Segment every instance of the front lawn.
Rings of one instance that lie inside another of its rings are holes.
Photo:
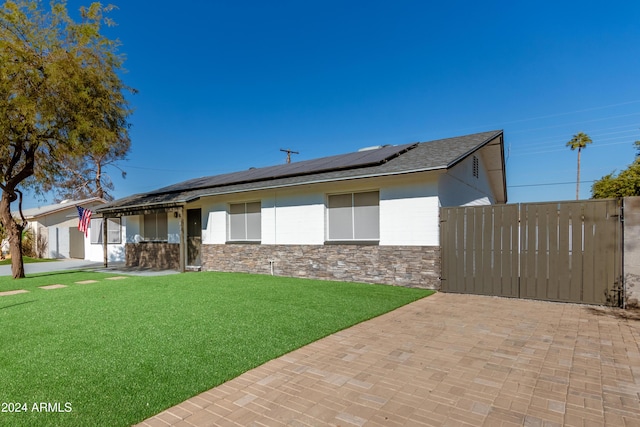
[[[156,277],[130,277],[120,280],[106,280],[112,275],[88,272],[33,276],[22,280],[0,277],[0,291],[26,289],[28,293],[0,297],[0,401],[4,410],[26,407],[27,412],[0,412],[0,425],[90,425],[127,426],[138,422],[203,391],[211,388],[265,362],[325,336],[428,295],[430,291],[388,286],[320,281],[242,274],[218,273],[193,273]],[[66,289],[42,290],[38,286],[64,283]],[[75,284],[88,279],[99,280],[89,284]]]

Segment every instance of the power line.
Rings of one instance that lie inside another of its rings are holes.
[[[571,125],[576,125],[581,124],[590,123],[612,119],[634,116],[640,115],[640,111],[635,113],[632,113],[620,115],[604,117],[595,119],[581,121],[570,123],[563,123],[559,125],[528,129],[524,129],[519,131],[510,132],[513,134],[523,133],[548,129],[558,128],[565,127]]]
[[[541,154],[553,152],[566,151],[568,148],[557,148],[553,149],[538,151],[530,151],[520,152],[516,151],[515,154],[513,148],[509,156],[521,156],[526,155]],[[607,146],[628,144],[631,145],[633,144],[626,141],[622,142],[618,142],[605,144],[600,144],[589,146],[590,151],[591,150]]]
[[[210,170],[200,169],[168,169],[158,168],[144,167],[128,165],[124,167],[128,169],[150,170],[148,171],[170,172],[210,172]]]
[[[455,132],[463,132],[482,129],[493,128],[497,127],[502,128],[506,125],[517,123],[527,122],[576,114],[592,111],[602,110],[610,108],[633,104],[639,104],[640,100],[632,100],[629,101],[601,106],[592,107],[584,109],[557,113],[540,116],[522,118],[509,121],[503,121],[498,124],[494,123],[489,125],[486,124],[472,127],[458,128]],[[512,132],[510,133],[521,133],[530,131],[534,131],[553,128],[558,126],[549,126],[551,127],[538,128]],[[625,117],[629,115],[621,115],[617,116],[607,117],[609,118],[616,118]],[[572,124],[588,123],[589,121],[584,122],[577,122]]]
[[[578,181],[573,181],[571,182],[564,182],[546,183],[530,184],[510,185],[506,186],[510,188],[517,187],[529,187],[546,186],[567,185],[571,184],[575,185]],[[584,183],[593,183],[597,181],[593,180],[582,180],[579,182]]]
[[[639,125],[637,122],[633,124],[599,129],[595,129],[596,134],[592,130],[588,134],[594,138],[599,138],[603,136],[625,133],[629,134],[632,133],[640,133]],[[569,136],[565,134],[561,135],[546,136],[543,140],[537,140],[532,142],[528,142],[525,144],[521,144],[526,148],[544,145],[556,145],[564,138],[569,138]],[[629,129],[615,132],[597,133],[598,132],[614,129],[626,128],[630,127],[633,129]],[[633,137],[631,134],[629,137]],[[606,141],[611,139],[605,139]]]
[[[548,115],[515,120],[502,123],[505,124],[509,124],[542,119],[551,118],[568,115],[585,112],[605,109],[619,106],[640,103],[640,100],[635,100],[626,102],[604,106],[588,108],[587,109],[577,110],[569,112],[559,113]]]

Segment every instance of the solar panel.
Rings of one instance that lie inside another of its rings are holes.
[[[321,158],[268,167],[251,169],[244,171],[193,179],[156,190],[148,194],[156,194],[198,189],[281,178],[364,167],[381,164],[415,147],[418,144],[406,144],[395,146],[387,146],[380,148]]]

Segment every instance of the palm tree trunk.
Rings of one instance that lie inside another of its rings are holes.
[[[579,196],[580,176],[580,165],[581,153],[581,149],[579,146],[578,150],[578,154],[577,173],[577,177],[576,196],[576,200],[579,200]]]

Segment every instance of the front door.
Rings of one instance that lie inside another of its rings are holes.
[[[189,209],[187,212],[187,266],[201,266],[201,236],[202,232],[201,223],[201,209]]]

